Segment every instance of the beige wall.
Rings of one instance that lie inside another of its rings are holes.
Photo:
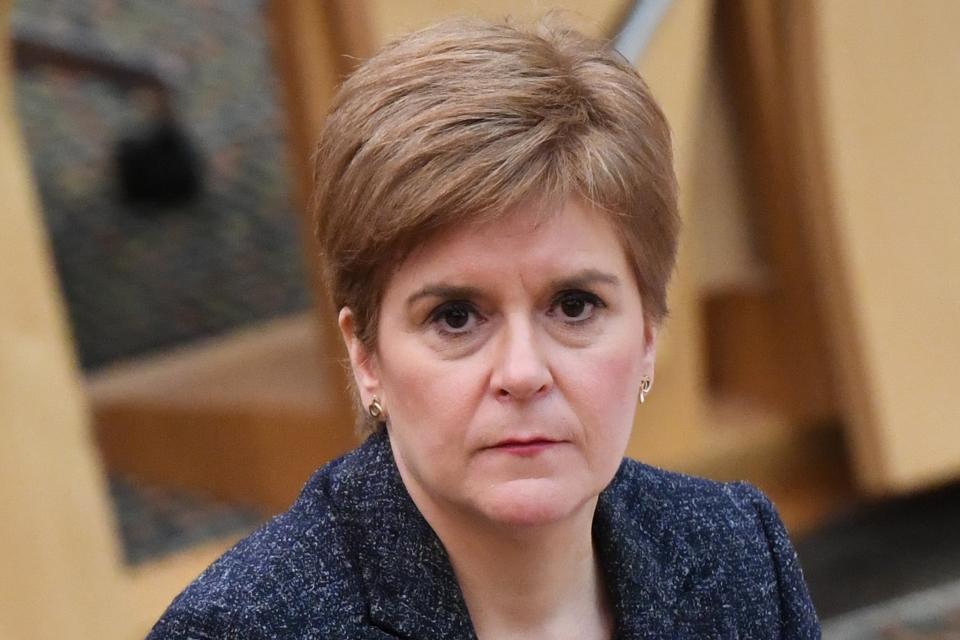
[[[854,441],[860,475],[871,489],[900,491],[960,475],[960,404],[957,400],[957,368],[960,361],[960,36],[960,3],[940,0],[820,0],[814,3],[816,59],[827,167],[832,184],[833,216],[821,222],[821,233],[833,250],[822,258],[824,277],[836,278],[840,285],[832,299],[835,333],[846,356],[846,394],[854,423]]]
[[[9,3],[0,4],[0,145],[0,191],[3,195],[3,231],[0,236],[0,370],[0,548],[3,554],[0,584],[0,637],[5,639],[114,638],[124,606],[119,581],[119,555],[104,481],[88,428],[87,413],[37,203],[14,116],[11,89],[10,59],[7,38]]]
[[[445,16],[466,15],[497,19],[507,16],[523,20],[535,19],[551,11],[559,12],[564,20],[593,35],[610,35],[625,9],[631,3],[626,0],[595,0],[588,2],[581,0],[538,0],[521,2],[507,0],[369,0],[369,16],[376,41],[381,44],[415,29],[424,27]]]

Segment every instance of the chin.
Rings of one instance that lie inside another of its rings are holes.
[[[513,527],[531,527],[547,525],[562,521],[574,515],[597,494],[584,492],[583,487],[578,487],[579,491],[548,479],[526,479],[510,481],[497,486],[485,497],[479,508],[491,522]]]

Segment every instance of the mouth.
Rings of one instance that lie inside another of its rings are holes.
[[[542,437],[532,437],[528,438],[509,438],[503,440],[488,448],[491,450],[526,457],[534,456],[564,443],[564,441]]]

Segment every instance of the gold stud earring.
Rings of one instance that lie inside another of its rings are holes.
[[[383,414],[383,408],[378,398],[375,395],[372,400],[368,406],[368,411],[371,417],[376,418],[374,419],[380,418]]]
[[[643,376],[640,387],[640,391],[639,400],[642,405],[645,401],[646,395],[648,394],[651,388],[652,384],[651,379],[647,376]]]

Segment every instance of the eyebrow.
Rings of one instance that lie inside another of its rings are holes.
[[[421,288],[407,298],[406,305],[408,309],[421,299],[429,297],[447,299],[475,299],[482,296],[482,290],[476,287],[447,285],[442,283],[432,283]],[[549,288],[553,290],[561,290],[583,288],[599,283],[615,286],[620,286],[620,279],[615,275],[591,268],[587,268],[572,275],[553,280],[549,284]]]
[[[584,288],[598,283],[616,286],[620,286],[620,279],[615,275],[591,268],[587,268],[570,276],[551,281],[550,286],[553,290]]]
[[[419,300],[423,298],[430,297],[449,299],[471,299],[481,296],[481,291],[479,288],[466,286],[456,286],[441,284],[428,284],[417,291],[407,298],[406,305],[409,308]]]

